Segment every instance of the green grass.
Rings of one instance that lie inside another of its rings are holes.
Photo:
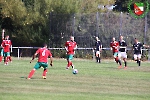
[[[65,59],[54,59],[54,66],[52,67],[49,66],[46,80],[42,79],[42,69],[37,70],[33,76],[33,79],[29,80],[26,79],[30,71],[36,63],[36,60],[30,64],[29,62],[31,58],[22,58],[18,61],[17,58],[13,58],[13,62],[6,66],[2,63],[0,63],[0,100],[150,100],[150,62],[142,62],[142,67],[137,67],[136,63],[132,61],[128,61],[128,69],[124,70],[125,69],[118,69],[116,63],[112,60],[103,60],[101,64],[95,63],[96,62],[91,60],[75,59],[73,61],[76,69],[80,72],[76,75],[72,74],[72,69],[66,70],[65,69],[67,63]]]

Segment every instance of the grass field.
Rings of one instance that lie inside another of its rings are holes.
[[[30,71],[36,63],[36,60],[30,64],[29,62],[31,58],[22,58],[18,61],[17,58],[13,58],[13,62],[6,66],[2,63],[0,63],[0,100],[150,100],[150,62],[142,62],[141,67],[137,67],[136,63],[132,61],[128,62],[128,69],[124,70],[125,69],[118,69],[116,64],[113,60],[107,61],[109,60],[103,60],[101,64],[95,63],[93,60],[74,59],[73,63],[79,72],[77,75],[72,74],[72,69],[65,70],[66,64],[66,59],[54,59],[54,66],[48,68],[47,79],[42,79],[42,69],[37,70],[33,76],[33,79],[29,80],[26,79]]]

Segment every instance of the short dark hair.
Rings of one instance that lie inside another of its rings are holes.
[[[44,47],[48,45],[46,44],[45,42],[43,45]]]

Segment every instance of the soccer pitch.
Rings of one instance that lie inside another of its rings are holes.
[[[75,59],[73,61],[75,68],[77,68],[79,72],[77,75],[72,74],[72,69],[66,70],[65,68],[67,63],[65,59],[54,59],[53,67],[49,66],[47,75],[47,79],[42,79],[42,68],[36,71],[31,80],[27,80],[26,78],[36,62],[35,59],[30,65],[31,58],[22,58],[18,61],[17,58],[13,58],[13,62],[6,66],[1,62],[0,65],[0,100],[149,100],[150,98],[150,62],[142,62],[140,67],[137,66],[136,62],[128,61],[128,69],[118,69],[116,64],[113,60],[102,60],[102,64],[96,63],[93,60]]]

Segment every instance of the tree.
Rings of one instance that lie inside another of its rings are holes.
[[[0,3],[1,12],[0,12],[2,17],[1,22],[2,22],[1,27],[6,29],[11,36],[13,40],[13,41],[17,42],[16,45],[23,45],[21,44],[28,46],[34,45],[38,45],[43,42],[48,42],[49,39],[52,40],[54,39],[52,37],[57,34],[59,38],[61,30],[66,27],[62,26],[66,23],[67,23],[68,19],[71,18],[74,13],[86,13],[97,12],[98,10],[97,8],[99,4],[107,5],[108,4],[113,4],[114,2],[114,0],[109,0],[109,2],[106,0],[100,0],[102,1],[96,0],[93,1],[89,0],[58,0],[54,2],[54,0],[1,0]],[[55,20],[53,22],[55,21],[57,23],[53,23],[54,30],[55,32],[50,33],[48,28],[49,26],[49,13],[52,12],[54,13],[52,14],[64,14],[63,17],[59,16],[55,16]],[[61,29],[56,31],[54,28],[58,28],[61,27]],[[55,40],[59,39],[57,38],[53,40]],[[20,38],[21,36],[21,40]]]

